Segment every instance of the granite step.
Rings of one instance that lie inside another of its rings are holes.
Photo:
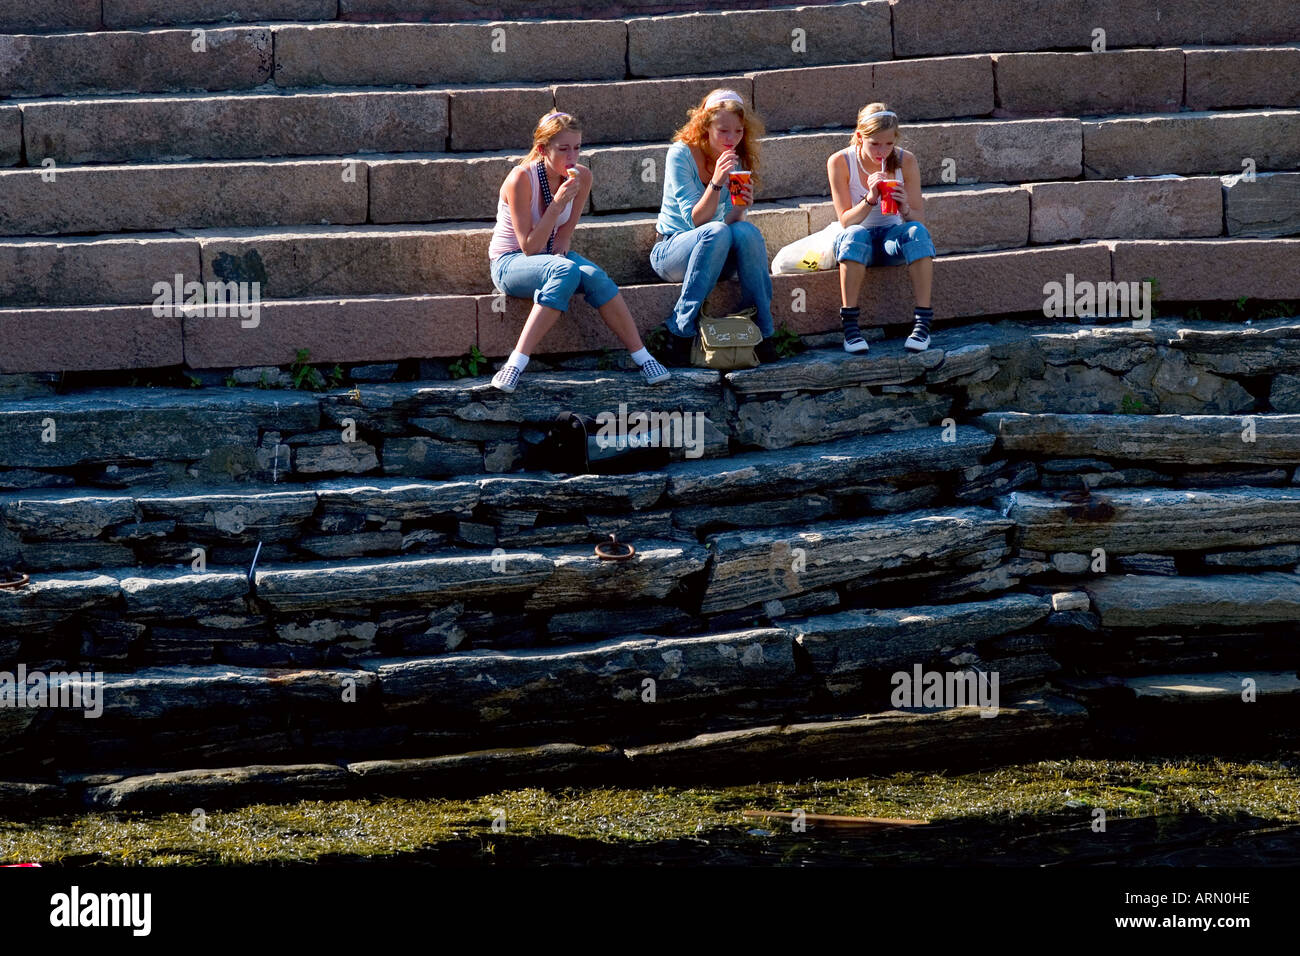
[[[258,281],[263,300],[346,296],[422,294],[434,288],[442,294],[490,294],[495,291],[485,266],[492,223],[463,221],[434,225],[317,225],[184,229],[171,232],[0,239],[0,301],[9,307],[138,304],[156,299],[155,284],[182,275],[186,281]],[[1027,235],[1037,244],[1101,238],[1172,239],[1218,236],[1223,232],[1225,190],[1218,177],[1195,177],[1171,181],[1062,182],[1018,187],[942,188],[927,195],[926,216],[934,233],[942,237],[938,255],[1023,248]],[[655,217],[645,212],[586,215],[574,234],[573,250],[597,262],[617,282],[624,285],[660,282],[650,266],[650,252],[656,241]],[[825,201],[799,198],[755,205],[747,217],[763,233],[770,261],[783,246],[821,229],[834,218],[833,207]]]
[[[530,300],[506,298],[487,294],[470,296],[393,296],[269,300],[218,315],[155,313],[152,305],[0,309],[0,329],[9,347],[0,359],[0,372],[42,372],[57,369],[133,369],[185,364],[200,368],[293,364],[299,349],[308,347],[312,363],[369,362],[461,355],[475,344],[486,356],[504,356],[513,348],[531,307]],[[1084,282],[1127,293],[1151,277],[1159,280],[1161,297],[1175,302],[1228,301],[1243,297],[1270,300],[1300,299],[1300,239],[1110,240],[941,256],[936,259],[934,307],[938,320],[1030,312],[1068,315],[1076,307],[1052,289],[1082,290]],[[800,335],[838,331],[839,285],[837,272],[774,276],[774,320]],[[904,267],[890,267],[865,291],[861,305],[865,325],[908,324],[912,302],[910,280]],[[587,352],[621,345],[595,312],[579,300],[543,344],[541,352]],[[625,285],[620,289],[643,333],[660,324],[680,293],[677,284]],[[1236,257],[1251,259],[1255,267],[1229,288],[1216,280],[1215,263]],[[740,303],[735,281],[720,283],[710,298],[710,309],[731,309]],[[1150,382],[1129,390],[1149,404],[1153,394]],[[1207,388],[1189,380],[1176,389],[1192,394]],[[1215,364],[1231,365],[1231,356],[1220,356]]]

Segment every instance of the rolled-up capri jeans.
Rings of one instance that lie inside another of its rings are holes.
[[[619,294],[619,288],[600,267],[571,250],[563,256],[547,254],[525,255],[521,250],[503,254],[491,262],[490,272],[493,283],[500,292],[519,298],[531,298],[538,304],[561,311],[567,311],[571,297],[576,292],[581,292],[592,308],[599,309]]]
[[[857,223],[843,230],[835,240],[834,253],[836,261],[853,261],[867,266],[892,265],[908,265],[922,258],[935,256],[935,249],[929,233],[922,222],[904,222],[899,224],[879,226],[869,229]]]

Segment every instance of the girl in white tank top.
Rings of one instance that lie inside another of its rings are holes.
[[[670,372],[650,355],[642,342],[636,324],[615,282],[596,264],[569,249],[569,244],[592,186],[591,170],[577,163],[582,131],[574,116],[555,110],[541,118],[533,132],[533,148],[523,162],[509,173],[498,194],[497,218],[489,246],[489,271],[494,287],[505,295],[533,301],[513,352],[491,381],[494,388],[513,393],[532,352],[560,315],[569,310],[571,297],[581,294],[628,350],[647,384],[656,384],[670,378]],[[537,231],[549,214],[550,227],[543,246]],[[515,224],[510,205],[512,199],[519,219],[528,218],[530,222]],[[552,197],[552,179],[559,182]]]
[[[521,251],[513,224],[509,205],[504,197],[504,185],[498,196],[497,218],[489,246],[489,259],[494,260],[504,253]],[[531,208],[533,219],[529,226],[528,231],[534,228],[543,215],[540,179],[536,163],[532,163],[527,166],[532,190],[531,199]],[[567,223],[572,214],[575,203],[570,203],[560,215],[551,234],[550,240],[552,244],[559,227]]]
[[[843,229],[835,239],[834,254],[840,270],[842,301],[840,313],[846,351],[859,354],[869,349],[859,327],[859,302],[861,290],[872,267],[885,265],[906,266],[916,302],[913,331],[904,344],[908,350],[920,351],[930,347],[931,302],[934,244],[924,224],[919,168],[915,156],[898,148],[899,117],[883,103],[875,102],[860,110],[850,145],[828,157],[827,167],[834,207]],[[881,211],[886,194],[895,202],[897,211],[886,214]],[[871,201],[869,183],[871,175],[877,178],[877,200]],[[904,168],[911,168],[910,183],[904,185]],[[894,167],[884,172],[879,164]]]
[[[851,199],[854,204],[861,202],[869,191],[862,178],[862,167],[858,150],[852,145],[840,151],[844,156],[848,166]],[[881,203],[877,202],[870,210],[861,225],[868,229],[883,226],[901,224],[903,220],[901,215],[897,213],[887,215],[881,212]],[[900,185],[904,183],[903,170],[900,159],[899,164],[893,175]],[[879,170],[868,170],[868,175]]]

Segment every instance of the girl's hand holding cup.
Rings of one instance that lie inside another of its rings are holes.
[[[733,205],[748,206],[753,205],[753,191],[748,172],[732,174],[731,193]]]
[[[896,183],[884,173],[877,171],[868,175],[868,198],[872,200],[872,206],[883,200],[886,190],[891,190]]]

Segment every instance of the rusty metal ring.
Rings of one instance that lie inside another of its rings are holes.
[[[615,533],[610,535],[610,542],[597,544],[594,549],[596,555],[602,560],[622,561],[631,559],[636,553],[635,549],[632,545],[618,541]],[[620,553],[621,549],[625,549],[625,553]]]

